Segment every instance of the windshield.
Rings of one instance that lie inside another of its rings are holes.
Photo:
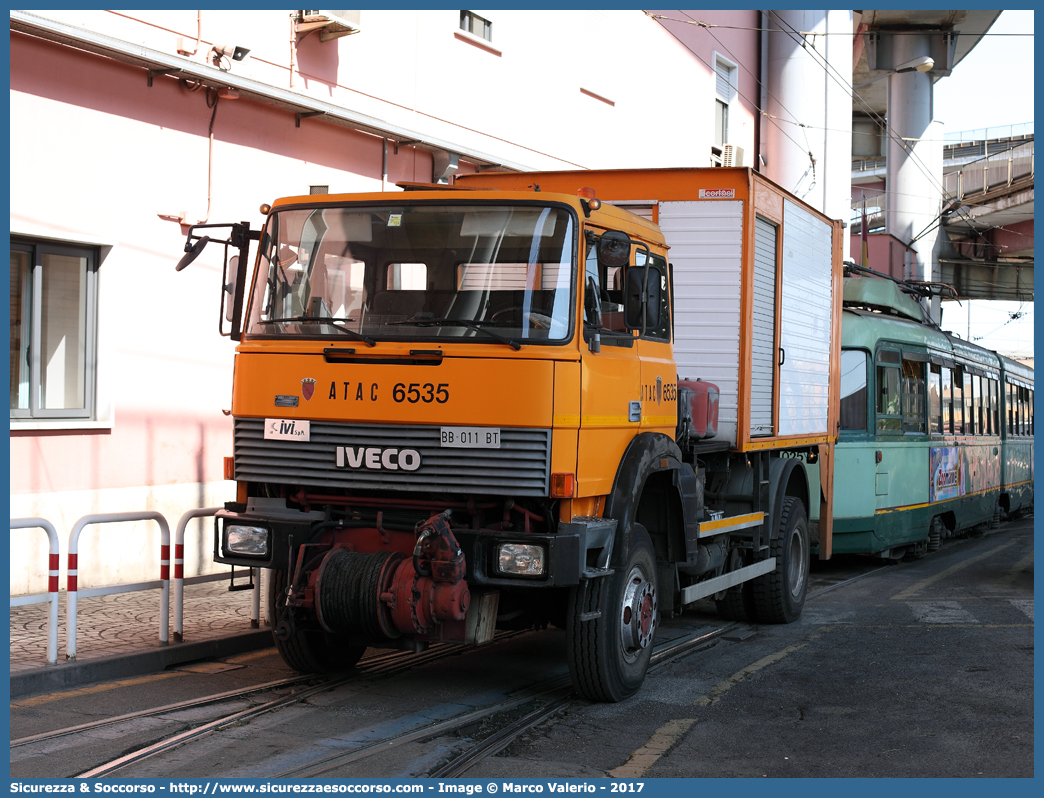
[[[365,341],[416,339],[466,339],[519,344],[562,342],[570,337],[575,281],[573,274],[574,221],[567,209],[534,206],[434,205],[348,206],[282,210],[271,215],[261,239],[261,259],[252,293],[247,334],[257,336],[334,337]]]

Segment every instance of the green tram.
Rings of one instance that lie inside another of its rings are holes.
[[[833,552],[865,554],[895,560],[936,550],[945,538],[986,526],[1000,517],[1033,507],[1033,369],[925,325],[920,305],[887,279],[851,276],[844,281],[839,435],[835,453],[833,509]]]

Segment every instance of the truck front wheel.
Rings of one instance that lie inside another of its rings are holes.
[[[779,525],[770,547],[770,555],[776,558],[775,570],[752,580],[753,601],[758,621],[762,623],[789,623],[800,617],[807,590],[810,561],[809,527],[805,507],[799,499],[789,496],[784,499]]]
[[[582,583],[571,590],[567,623],[567,658],[574,688],[581,696],[593,701],[618,702],[635,694],[643,683],[649,664],[657,619],[656,569],[655,554],[651,540],[643,526],[634,523],[629,556],[624,564],[612,574]]]
[[[347,669],[355,665],[366,650],[366,645],[353,645],[346,636],[331,635],[320,629],[303,628],[303,618],[293,617],[282,599],[286,596],[287,569],[273,569],[270,573],[268,596],[269,618],[273,628],[273,637],[277,650],[284,661],[290,668],[302,673],[329,673]]]

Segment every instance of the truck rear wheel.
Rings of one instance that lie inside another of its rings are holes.
[[[287,584],[287,569],[273,569],[269,580],[268,597],[269,618],[273,626],[273,637],[278,652],[286,664],[294,670],[303,673],[328,673],[347,669],[355,665],[366,650],[366,645],[353,645],[347,636],[330,635],[320,629],[310,629],[302,628],[301,618],[291,618],[291,613],[279,599],[284,596]]]
[[[726,620],[744,622],[757,622],[752,589],[750,582],[746,582],[728,589],[715,596],[715,605],[720,616]],[[744,565],[740,549],[733,549],[730,553],[725,573],[737,570]]]
[[[810,553],[808,519],[804,506],[796,497],[787,496],[784,500],[777,533],[770,545],[770,555],[776,559],[775,569],[771,572],[752,580],[753,602],[758,621],[764,623],[790,623],[800,616],[807,591]]]
[[[635,694],[643,683],[649,664],[657,619],[656,570],[655,554],[651,540],[644,527],[635,523],[632,528],[632,540],[628,560],[612,574],[582,583],[571,590],[567,623],[567,658],[574,688],[581,696],[593,701],[619,702]]]

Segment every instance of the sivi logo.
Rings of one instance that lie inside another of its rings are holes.
[[[375,447],[340,447],[336,447],[336,464],[338,468],[381,470],[390,470],[417,471],[421,465],[421,455],[417,450],[389,448],[383,449]]]

